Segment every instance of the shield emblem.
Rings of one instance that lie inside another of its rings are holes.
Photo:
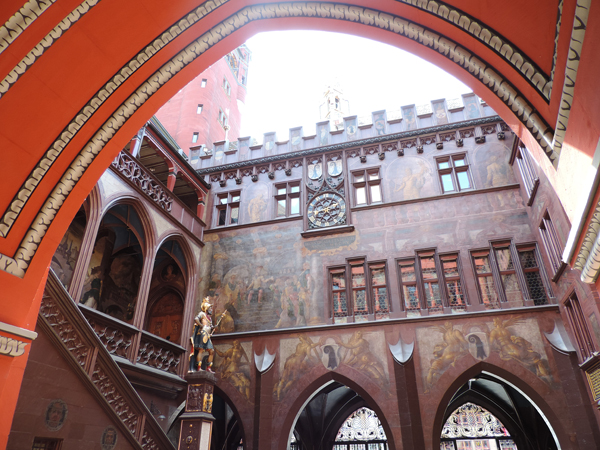
[[[330,176],[335,176],[333,177],[340,175],[342,171],[342,163],[341,159],[336,161],[329,161],[328,164],[328,172]]]
[[[322,167],[321,163],[316,163],[318,164],[309,164],[308,167],[308,177],[313,180],[317,180],[321,178],[322,172]]]
[[[331,370],[335,370],[339,366],[341,358],[340,357],[340,346],[334,343],[327,343],[321,346],[322,355],[321,359],[326,369]]]

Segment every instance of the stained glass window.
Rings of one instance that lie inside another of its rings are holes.
[[[441,450],[517,450],[517,446],[504,426],[495,416],[485,409],[472,403],[466,403],[453,412],[444,425],[441,436],[442,439],[440,447]]]

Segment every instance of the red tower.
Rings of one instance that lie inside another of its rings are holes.
[[[246,45],[242,45],[211,66],[182,89],[163,106],[156,114],[158,118],[188,156],[191,149],[199,149],[203,146],[212,150],[213,143],[226,140],[233,142],[238,139],[241,125],[241,116],[245,101],[248,67],[251,57],[251,53]]]

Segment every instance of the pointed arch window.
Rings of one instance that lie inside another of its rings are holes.
[[[442,430],[441,439],[440,450],[517,450],[517,446],[508,431],[500,421],[495,416],[485,409],[475,404],[468,402],[456,409],[447,420]]]

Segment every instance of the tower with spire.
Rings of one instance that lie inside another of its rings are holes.
[[[337,78],[333,84],[326,85],[323,95],[323,102],[320,106],[320,120],[329,120],[333,128],[337,130],[343,128],[343,117],[348,115],[349,111],[349,102],[345,97],[339,81]]]

